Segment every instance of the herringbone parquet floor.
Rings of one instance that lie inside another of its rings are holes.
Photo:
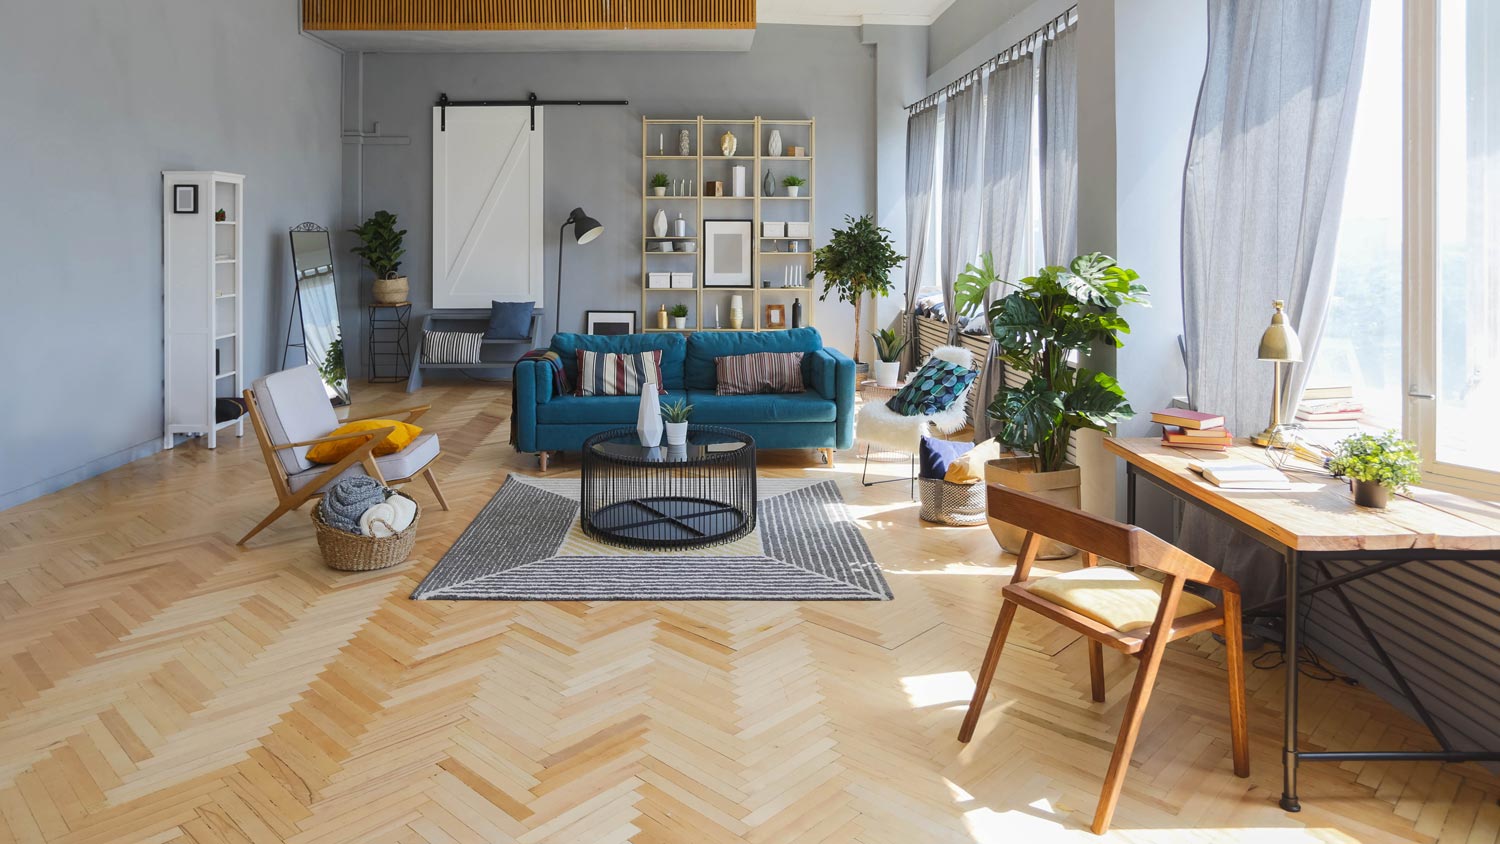
[[[1083,646],[1048,623],[1022,614],[976,741],[966,748],[954,739],[1009,568],[984,529],[920,527],[903,483],[863,489],[852,454],[834,469],[815,464],[812,452],[763,455],[766,473],[838,480],[895,592],[895,602],[846,604],[410,602],[405,596],[510,472],[535,469],[506,445],[507,392],[499,386],[464,384],[421,391],[436,410],[424,420],[446,446],[439,472],[455,510],[425,509],[415,559],[393,570],[349,576],[322,568],[305,512],[286,517],[243,552],[232,544],[273,502],[259,454],[250,437],[209,452],[195,442],[0,514],[0,840],[28,842],[703,842],[1020,842],[1093,840],[1086,830],[1130,679],[1130,668],[1111,655],[1109,704],[1090,703]],[[1220,648],[1204,637],[1171,648],[1109,839],[1134,842],[1270,841],[1495,842],[1500,828],[1499,782],[1478,769],[1430,765],[1303,766],[1303,813],[1277,810],[1280,672],[1250,671],[1253,778],[1231,776]],[[1308,682],[1304,716],[1308,744],[1427,744],[1420,728],[1360,688]],[[361,412],[407,403],[394,388],[358,388]]]

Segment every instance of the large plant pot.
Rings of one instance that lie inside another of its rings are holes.
[[[900,361],[876,361],[871,364],[877,386],[885,388],[894,388],[899,386],[900,366]]]
[[[408,301],[409,285],[408,278],[403,276],[393,278],[375,279],[372,289],[374,302],[381,304],[396,304]]]
[[[1389,502],[1389,489],[1377,482],[1354,480],[1352,484],[1355,503],[1359,506],[1377,509],[1386,509]]]
[[[1032,458],[1026,457],[1008,457],[988,461],[985,468],[985,481],[1030,494],[1057,504],[1075,509],[1081,506],[1081,473],[1078,467],[1070,465],[1059,471],[1038,473],[1033,470]],[[990,514],[988,520],[989,528],[1004,551],[1014,554],[1018,554],[1025,537],[1025,531]],[[1077,549],[1063,543],[1047,540],[1042,543],[1038,559],[1059,559],[1073,555]]]

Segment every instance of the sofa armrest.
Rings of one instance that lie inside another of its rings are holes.
[[[523,360],[515,363],[513,376],[517,387],[517,397],[519,401],[521,384],[525,380],[530,386],[531,403],[536,404],[548,403],[554,395],[554,383],[551,366],[542,361],[534,360]]]
[[[543,362],[525,359],[514,366],[514,406],[512,412],[513,435],[517,450],[524,453],[537,452],[537,405],[549,401],[552,395],[553,382],[550,367]]]
[[[823,398],[836,402],[836,448],[841,449],[853,448],[854,436],[856,377],[854,362],[836,349],[825,347],[812,353],[809,371],[813,387]]]

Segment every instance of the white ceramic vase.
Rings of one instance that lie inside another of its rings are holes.
[[[666,445],[670,446],[681,446],[685,445],[687,437],[688,422],[669,422],[665,424]]]
[[[660,445],[663,429],[658,391],[655,384],[647,384],[642,386],[638,416],[637,430],[642,446],[649,448],[654,448]]]
[[[659,238],[667,236],[668,228],[668,219],[664,210],[659,208],[653,218],[653,222],[652,226],[655,236]]]
[[[896,361],[887,362],[883,361],[872,362],[872,369],[877,386],[884,388],[894,388],[899,386],[900,362]]]
[[[783,148],[781,135],[779,130],[772,130],[769,137],[768,144],[768,155],[773,157],[780,156]]]

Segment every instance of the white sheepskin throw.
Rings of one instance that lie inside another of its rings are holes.
[[[967,402],[972,386],[972,382],[947,409],[932,415],[904,416],[889,409],[883,401],[865,403],[858,413],[856,423],[856,437],[877,448],[897,451],[914,452],[918,450],[921,437],[931,436],[934,430],[946,434],[953,433],[968,424]],[[973,355],[968,349],[952,346],[942,346],[933,350],[931,357],[969,368],[973,367]],[[910,373],[907,381],[916,373]]]

